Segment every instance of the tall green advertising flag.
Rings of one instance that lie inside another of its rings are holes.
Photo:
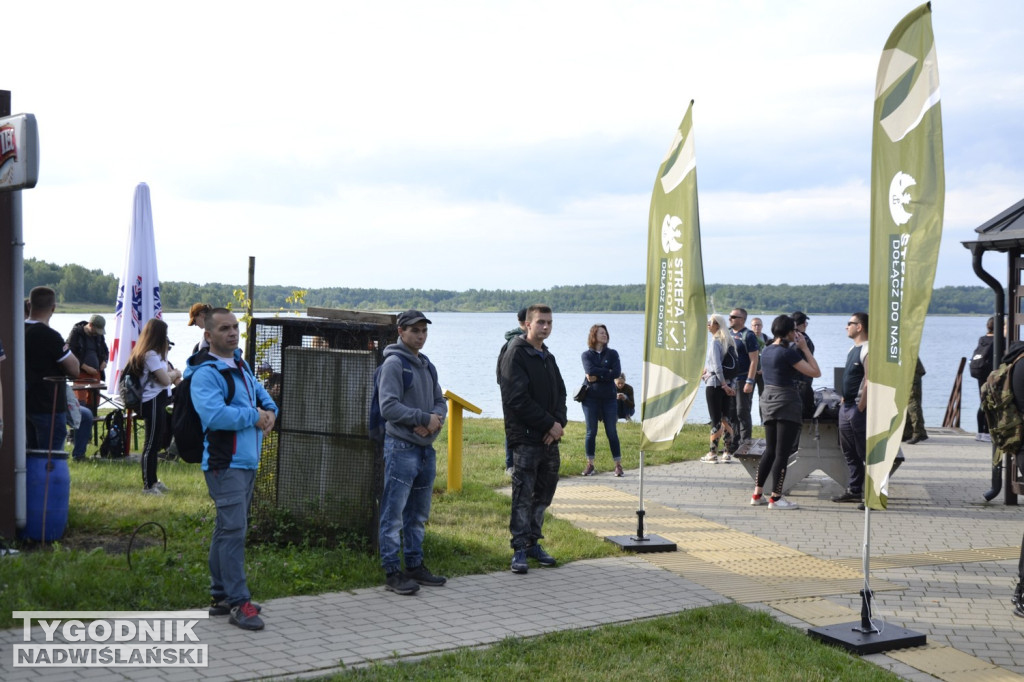
[[[659,169],[652,196],[649,219],[644,358],[641,411],[642,427],[641,450],[664,450],[670,448],[685,422],[696,395],[703,368],[707,341],[706,322],[706,302],[701,253],[691,101],[685,116]]]
[[[869,352],[867,362],[867,461],[866,506],[879,511],[886,508],[890,472],[898,452],[926,313],[930,302],[943,223],[944,191],[944,169],[938,67],[931,22],[930,3],[913,10],[897,25],[885,45],[877,76],[873,128],[869,318]]]

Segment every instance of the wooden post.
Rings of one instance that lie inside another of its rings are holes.
[[[444,396],[448,401],[448,484],[447,488],[448,492],[460,491],[462,487],[462,459],[463,437],[463,408],[477,414],[481,414],[481,409],[450,391],[445,391]]]

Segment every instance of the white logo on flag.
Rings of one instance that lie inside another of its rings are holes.
[[[679,228],[682,224],[682,220],[675,216],[667,215],[664,219],[661,231],[661,241],[663,249],[666,253],[671,253],[679,250],[683,247],[680,239],[682,234]]]
[[[910,194],[904,191],[912,186],[916,185],[916,179],[905,173],[901,171],[896,173],[891,182],[889,190],[889,197],[890,201],[889,206],[892,218],[896,225],[900,226],[906,224],[913,215],[907,211],[902,207],[910,203],[911,199]]]

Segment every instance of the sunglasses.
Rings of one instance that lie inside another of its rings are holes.
[[[848,326],[856,324],[861,324],[857,321],[848,321],[846,324],[846,326]]]
[[[730,315],[728,319],[732,320],[733,319],[742,319],[742,317],[740,316],[734,315]]]

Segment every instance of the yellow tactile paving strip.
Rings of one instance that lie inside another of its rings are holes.
[[[961,563],[1010,560],[1019,559],[1020,546],[999,547],[970,549],[941,552],[927,552],[915,554],[897,555],[889,555],[881,557],[871,557],[871,569],[883,569]],[[836,560],[835,563],[853,568],[861,566],[862,558]]]
[[[645,531],[676,543],[680,551],[673,553],[640,553],[641,557],[741,603],[760,602],[856,592],[863,587],[863,577],[859,566],[853,567],[817,558],[796,550],[660,504],[647,504]],[[633,495],[600,485],[565,486],[559,490],[551,509],[554,515],[601,536],[635,533],[637,499]],[[876,579],[871,585],[876,591],[900,589],[897,585]]]
[[[637,556],[741,603],[761,602],[813,626],[825,626],[857,620],[860,613],[820,597],[857,592],[863,587],[862,562],[860,558],[827,561],[660,504],[646,504],[645,531],[676,543],[680,551],[664,553],[641,553]],[[600,536],[636,533],[636,496],[600,485],[578,485],[559,489],[550,512]],[[1020,682],[1023,677],[948,646],[929,646],[886,652],[887,656],[947,682]],[[880,569],[1013,559],[1019,557],[1019,547],[997,547],[966,550],[872,557],[871,569]],[[873,578],[871,585],[874,591],[902,589],[899,585]]]

